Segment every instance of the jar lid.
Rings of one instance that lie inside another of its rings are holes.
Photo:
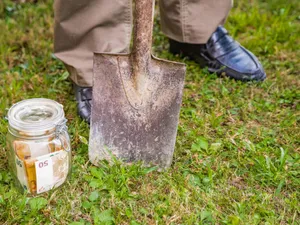
[[[64,113],[63,106],[55,101],[50,99],[40,98],[32,98],[34,99],[29,99],[21,101],[15,104],[9,109],[8,114],[8,119],[10,127],[19,131],[22,131],[30,135],[35,133],[36,134],[42,134],[42,133],[53,129],[65,121],[64,117],[65,117]]]

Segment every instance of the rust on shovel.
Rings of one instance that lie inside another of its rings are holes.
[[[161,168],[165,168],[169,167],[172,161],[176,137],[185,73],[185,64],[158,59],[151,54],[154,0],[136,0],[135,5],[135,15],[133,45],[131,54],[119,54],[95,53],[94,58],[94,74],[93,95],[89,149],[89,158],[92,163],[96,165],[99,160],[107,159],[111,161],[112,156],[122,160],[127,163],[141,161],[146,165],[156,165]]]

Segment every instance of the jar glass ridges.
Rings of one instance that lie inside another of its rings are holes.
[[[7,138],[7,145],[9,165],[18,186],[24,190],[32,194],[39,194],[62,185],[69,176],[71,167],[71,153],[70,140],[67,130],[66,121],[62,105],[50,99],[37,98],[22,101],[12,106],[8,113],[8,118],[9,124]]]

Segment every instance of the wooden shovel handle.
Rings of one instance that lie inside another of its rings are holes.
[[[145,71],[145,69],[147,70],[151,57],[152,36],[153,22],[153,16],[155,1],[153,0],[135,0],[135,5],[134,28],[133,44],[132,53],[132,57],[133,62],[132,62],[136,72],[140,73]]]

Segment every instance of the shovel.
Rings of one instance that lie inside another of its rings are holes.
[[[94,53],[94,62],[93,95],[89,147],[89,158],[92,163],[97,165],[100,160],[107,160],[111,162],[113,158],[121,159],[124,162],[128,163],[142,161],[145,166],[155,165],[161,168],[167,168],[171,165],[175,144],[185,74],[185,64],[158,59],[151,54],[153,20],[154,0],[136,0],[135,5],[135,13],[133,46],[130,54],[120,54],[98,53]]]

